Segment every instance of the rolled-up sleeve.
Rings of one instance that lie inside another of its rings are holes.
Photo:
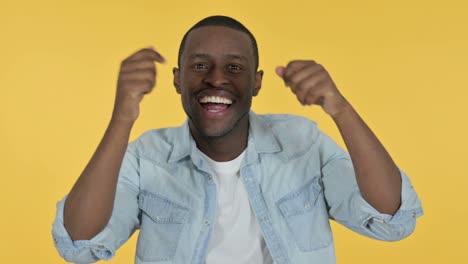
[[[114,256],[117,249],[128,240],[128,239],[138,227],[139,222],[138,217],[139,210],[137,201],[139,192],[138,175],[138,162],[134,155],[127,151],[121,167],[112,214],[110,219],[105,228],[90,240],[79,240],[73,241],[65,228],[63,221],[63,216],[64,206],[67,196],[57,203],[57,207],[56,216],[52,228],[52,234],[55,246],[61,256],[66,260],[70,262],[81,263],[90,263],[102,260],[109,260]]]
[[[354,231],[369,237],[381,240],[392,241],[400,240],[408,236],[414,231],[416,223],[416,219],[423,214],[421,203],[407,175],[401,169],[400,172],[402,182],[401,197],[401,203],[397,212],[393,215],[381,213],[368,203],[362,196],[357,183],[351,159],[347,153],[333,142],[328,137],[324,136],[325,144],[324,143],[325,152],[332,153],[325,164],[322,168],[322,178],[325,197],[328,207],[330,218],[335,220]]]

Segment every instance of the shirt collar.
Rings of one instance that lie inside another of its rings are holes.
[[[262,117],[256,114],[250,110],[249,117],[249,148],[252,142],[255,146],[256,153],[272,153],[281,151],[280,145],[274,134],[272,129]]]
[[[272,130],[270,126],[264,121],[262,117],[256,114],[252,110],[249,113],[249,136],[247,149],[250,149],[258,154],[263,153],[272,153],[281,151],[281,147]],[[188,117],[183,125],[177,129],[173,135],[173,148],[168,161],[171,162],[178,161],[193,154],[196,149],[196,143],[191,135],[188,123]]]
[[[188,122],[188,118],[187,118],[183,125],[177,129],[176,129],[172,139],[173,147],[168,161],[171,162],[178,161],[190,155],[191,151],[191,147],[192,141],[194,141],[190,133]]]

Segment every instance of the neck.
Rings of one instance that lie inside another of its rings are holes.
[[[225,135],[217,137],[209,137],[201,134],[197,129],[190,125],[191,134],[195,141],[199,150],[212,159],[219,162],[232,160],[239,156],[247,147],[249,125],[248,116],[239,121],[239,123],[230,131]]]

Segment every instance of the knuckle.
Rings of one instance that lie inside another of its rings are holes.
[[[136,90],[144,88],[151,85],[153,83],[150,80],[146,79],[143,79],[139,80],[135,80],[134,82],[134,86]]]
[[[308,93],[307,93],[306,97],[311,100],[316,96],[315,93],[311,92],[310,92]]]
[[[301,90],[308,90],[312,88],[311,84],[309,80],[305,79],[306,80],[302,80],[298,85],[299,86]]]
[[[301,90],[296,90],[296,95],[302,98],[305,96],[305,92]]]
[[[294,83],[299,85],[299,84],[303,83],[303,81],[306,76],[304,76],[304,72],[300,71],[296,72],[292,77],[291,75],[291,81],[295,82]]]
[[[285,74],[284,78],[286,82],[290,83],[292,85],[296,85],[298,81],[298,77],[294,71],[290,71],[286,73]]]
[[[142,86],[149,88],[151,88],[153,86],[154,82],[151,80],[144,80],[144,85]]]
[[[145,79],[150,78],[150,73],[148,71],[144,70],[139,70],[135,73],[135,77],[139,80],[143,80]]]
[[[128,57],[122,61],[121,60],[121,65],[124,66],[132,63],[132,60],[133,56],[129,56],[131,57]]]
[[[294,85],[296,91],[299,92],[303,92],[305,89],[304,85],[300,85],[296,84],[297,85]]]
[[[289,77],[288,83],[292,86],[298,86],[297,78],[291,77],[290,79]]]
[[[119,80],[119,88],[123,90],[127,89],[127,87],[131,85],[131,82],[127,80],[123,79]]]
[[[133,89],[128,89],[126,95],[127,93],[127,96],[131,98],[135,98],[139,96],[141,93],[137,87],[133,86],[134,87],[130,87]]]
[[[304,84],[308,89],[312,91],[313,90],[317,87],[318,83],[318,80],[316,79],[313,79],[309,80]]]
[[[125,72],[121,72],[119,75],[119,81],[126,81],[130,79],[131,77],[131,75],[130,74]]]
[[[128,97],[131,99],[138,99],[141,95],[141,93],[137,91],[133,90],[129,93],[128,92]]]
[[[294,61],[290,61],[290,63],[289,61],[286,67],[287,68],[289,68],[298,62]]]
[[[295,60],[297,61],[292,61],[288,64],[288,68],[294,71],[296,71],[303,66],[303,62],[299,61]]]
[[[145,72],[151,76],[155,76],[156,72],[154,69],[147,69],[149,68],[145,69]]]
[[[150,81],[142,80],[126,80],[121,82],[121,85],[120,85],[125,92],[126,93],[131,94],[137,92],[143,86],[150,84]]]
[[[298,94],[296,96],[297,100],[303,104],[304,104],[304,99],[302,95]]]
[[[320,72],[323,74],[327,75],[328,73],[324,66],[322,64],[318,64],[317,66]]]
[[[149,92],[152,88],[154,84],[152,81],[148,80],[143,80],[139,82],[138,86],[138,90],[143,93],[145,93]]]
[[[151,60],[144,58],[137,60],[134,61],[135,65],[136,63],[139,67],[144,68],[148,68],[149,66],[153,64],[154,65]]]
[[[122,61],[120,65],[120,72],[121,72],[125,71],[128,66],[128,62],[124,61]]]
[[[145,68],[155,69],[155,65],[153,61],[151,60],[144,60],[142,63]]]
[[[327,75],[328,75],[328,71],[326,69],[323,65],[320,65],[320,67],[321,71],[325,73]]]

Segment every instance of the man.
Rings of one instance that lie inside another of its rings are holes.
[[[378,239],[392,241],[403,239],[414,231],[416,217],[422,215],[422,208],[408,178],[394,163],[382,145],[337,88],[324,67],[313,61],[291,61],[288,65],[277,67],[276,72],[303,105],[319,105],[336,123],[348,149],[350,156],[316,127],[315,123],[293,115],[257,115],[250,111],[252,98],[260,92],[263,72],[258,70],[258,52],[255,38],[241,23],[229,17],[216,16],[206,18],[191,28],[182,39],[179,55],[178,68],[174,68],[174,84],[188,118],[183,126],[149,131],[127,146],[130,130],[139,114],[139,102],[152,90],[156,80],[155,63],[164,63],[164,57],[152,48],[142,49],[122,62],[113,114],[107,130],[95,153],[67,197],[59,202],[53,234],[57,249],[66,260],[82,263],[112,258],[118,248],[139,228],[139,234],[135,262],[140,263],[336,263],[329,219],[333,219],[361,234]]]

